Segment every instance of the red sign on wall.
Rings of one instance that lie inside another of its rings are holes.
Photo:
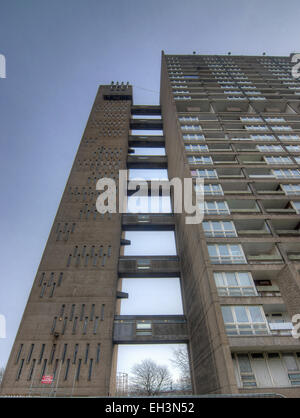
[[[51,375],[44,375],[41,380],[41,383],[44,384],[51,384],[53,381],[53,376]]]

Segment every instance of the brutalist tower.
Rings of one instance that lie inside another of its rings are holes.
[[[292,324],[293,315],[300,314],[300,83],[291,73],[292,65],[290,57],[264,56],[168,55],[162,54],[160,106],[134,105],[132,99],[132,86],[122,83],[100,86],[63,195],[32,289],[4,376],[1,395],[26,395],[41,392],[43,376],[53,376],[53,381],[45,393],[61,396],[106,396],[115,395],[117,347],[121,344],[184,343],[188,345],[194,394],[279,393],[286,396],[300,396],[300,343]],[[129,170],[133,168],[168,169],[168,178],[204,178],[204,221],[193,226],[185,223],[185,213],[108,213],[101,215],[95,207],[99,192],[96,188],[97,181],[104,177],[118,180],[120,170]],[[120,302],[129,295],[122,292],[121,280],[127,277],[135,277],[139,280],[151,277],[180,277],[184,315],[120,316]],[[150,231],[175,230],[178,256],[125,256],[123,247],[130,244],[124,233],[130,231]],[[134,149],[140,147],[165,147],[167,156],[135,155]],[[162,135],[132,135],[137,130],[161,131]]]

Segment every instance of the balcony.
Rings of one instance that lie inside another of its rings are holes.
[[[235,165],[239,164],[235,157],[235,156],[230,155],[226,155],[220,154],[221,155],[217,155],[213,156],[213,164],[228,165]]]
[[[250,165],[248,164],[257,165],[266,165],[266,163],[262,156],[260,155],[256,155],[250,154],[252,155],[241,155],[238,157],[241,163],[241,164]]]
[[[216,152],[231,152],[233,151],[231,145],[229,144],[219,143],[221,144],[213,144],[213,143],[209,145],[209,152],[213,153]]]
[[[262,200],[262,203],[264,208],[267,213],[282,214],[296,214],[296,212],[289,201],[288,199],[283,198],[281,199],[276,200],[270,199],[266,199]]]
[[[298,237],[300,234],[300,223],[298,219],[289,219],[291,220],[285,219],[277,219],[279,220],[274,219],[273,221],[272,219],[272,224],[275,230],[276,234],[280,235],[281,236],[293,236]]]
[[[137,168],[152,169],[156,169],[167,168],[167,157],[165,156],[153,156],[149,155],[145,156],[139,156],[129,155],[127,159],[127,167],[130,168]]]
[[[152,316],[144,315],[133,316],[123,315],[115,316],[113,335],[113,342],[116,344],[160,344],[164,343],[168,344],[173,343],[186,343],[188,340],[188,334],[186,320],[183,315],[156,315]]]
[[[244,178],[244,175],[241,169],[239,168],[232,167],[228,168],[218,168],[217,170],[218,178],[222,179],[226,179],[235,178],[240,179]],[[235,164],[237,164],[236,161]]]
[[[263,168],[257,167],[259,168],[247,168],[247,170],[246,170],[249,177],[250,178],[257,179],[261,178],[262,179],[267,178],[274,179],[275,177],[271,170],[267,168]]]
[[[141,135],[129,135],[129,137],[128,142],[130,147],[151,147],[155,148],[158,147],[164,147],[165,145],[165,140],[164,136]]]
[[[247,113],[249,110],[249,103],[244,96],[243,100],[240,101],[224,99],[224,98],[217,100],[213,100],[212,105],[215,111],[218,112],[242,112]]]
[[[237,143],[235,147],[238,152],[258,152],[258,150],[255,144],[251,144]]]
[[[270,235],[271,233],[267,225],[264,220],[254,219],[249,219],[245,220],[237,220],[234,222],[236,230],[238,234],[238,236],[261,236]]]
[[[144,119],[140,118],[142,119],[131,119],[130,124],[130,130],[163,130],[163,124],[161,119]]]
[[[131,111],[132,115],[161,115],[161,110],[160,106],[154,105],[134,105],[131,107]]]
[[[282,243],[282,247],[286,252],[288,259],[293,262],[300,263],[300,244],[297,239],[297,241],[288,242],[283,244]]]
[[[283,263],[283,260],[279,251],[276,245],[270,242],[243,242],[243,247],[247,260],[249,264],[257,264],[255,263],[266,264],[272,263],[274,264]]]
[[[147,184],[148,188],[141,188],[139,180],[130,180],[130,188],[131,189],[127,188],[127,195],[130,196],[139,191],[139,196],[151,196],[151,193],[155,191],[155,195],[162,196],[169,196],[170,194],[170,184],[168,180],[162,179],[160,180],[142,180]]]
[[[252,192],[248,184],[243,182],[223,182],[222,185],[223,190],[225,195],[232,194],[239,194],[237,195],[244,194],[252,194]]]
[[[122,219],[122,229],[125,231],[151,230],[161,230],[166,231],[175,229],[175,225],[174,216],[171,214],[123,214]]]
[[[255,200],[249,199],[240,199],[236,200],[227,200],[228,208],[229,206],[230,213],[257,213],[261,212]]]
[[[276,298],[281,298],[281,292],[277,280],[273,277],[277,275],[274,271],[270,270],[257,270],[252,272],[253,279],[255,284],[256,290],[258,294],[261,298],[272,298],[273,303],[281,303],[279,302],[275,302]],[[282,299],[277,299],[280,300]]]
[[[266,195],[272,195],[276,196],[285,195],[284,191],[283,191],[278,183],[274,182],[258,182],[254,184],[255,189],[257,193],[257,194]]]
[[[176,256],[121,256],[119,259],[119,276],[124,278],[127,277],[176,277],[180,276],[179,258]]]
[[[264,351],[269,351],[269,350],[273,352],[277,350],[281,351],[284,350],[299,350],[299,340],[295,339],[289,335],[276,335],[268,334],[270,335],[258,336],[232,336],[228,337],[229,344],[232,351],[239,352],[248,351],[252,349]]]

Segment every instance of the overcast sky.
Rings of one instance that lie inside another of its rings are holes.
[[[105,84],[114,81],[129,81],[134,87],[134,104],[158,104],[161,50],[167,53],[189,54],[193,52],[213,54],[259,54],[287,55],[291,52],[300,50],[299,24],[300,0],[209,0],[150,0],[0,0],[0,53],[5,55],[7,62],[7,79],[0,79],[1,200],[0,211],[1,232],[0,241],[1,260],[0,267],[1,292],[0,297],[0,314],[5,314],[7,321],[7,339],[0,339],[0,366],[6,363],[53,220],[99,84]]]

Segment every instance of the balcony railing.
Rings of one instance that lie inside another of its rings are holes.
[[[293,324],[290,322],[269,322],[269,326],[271,334],[274,335],[291,335],[292,330],[293,328]]]

